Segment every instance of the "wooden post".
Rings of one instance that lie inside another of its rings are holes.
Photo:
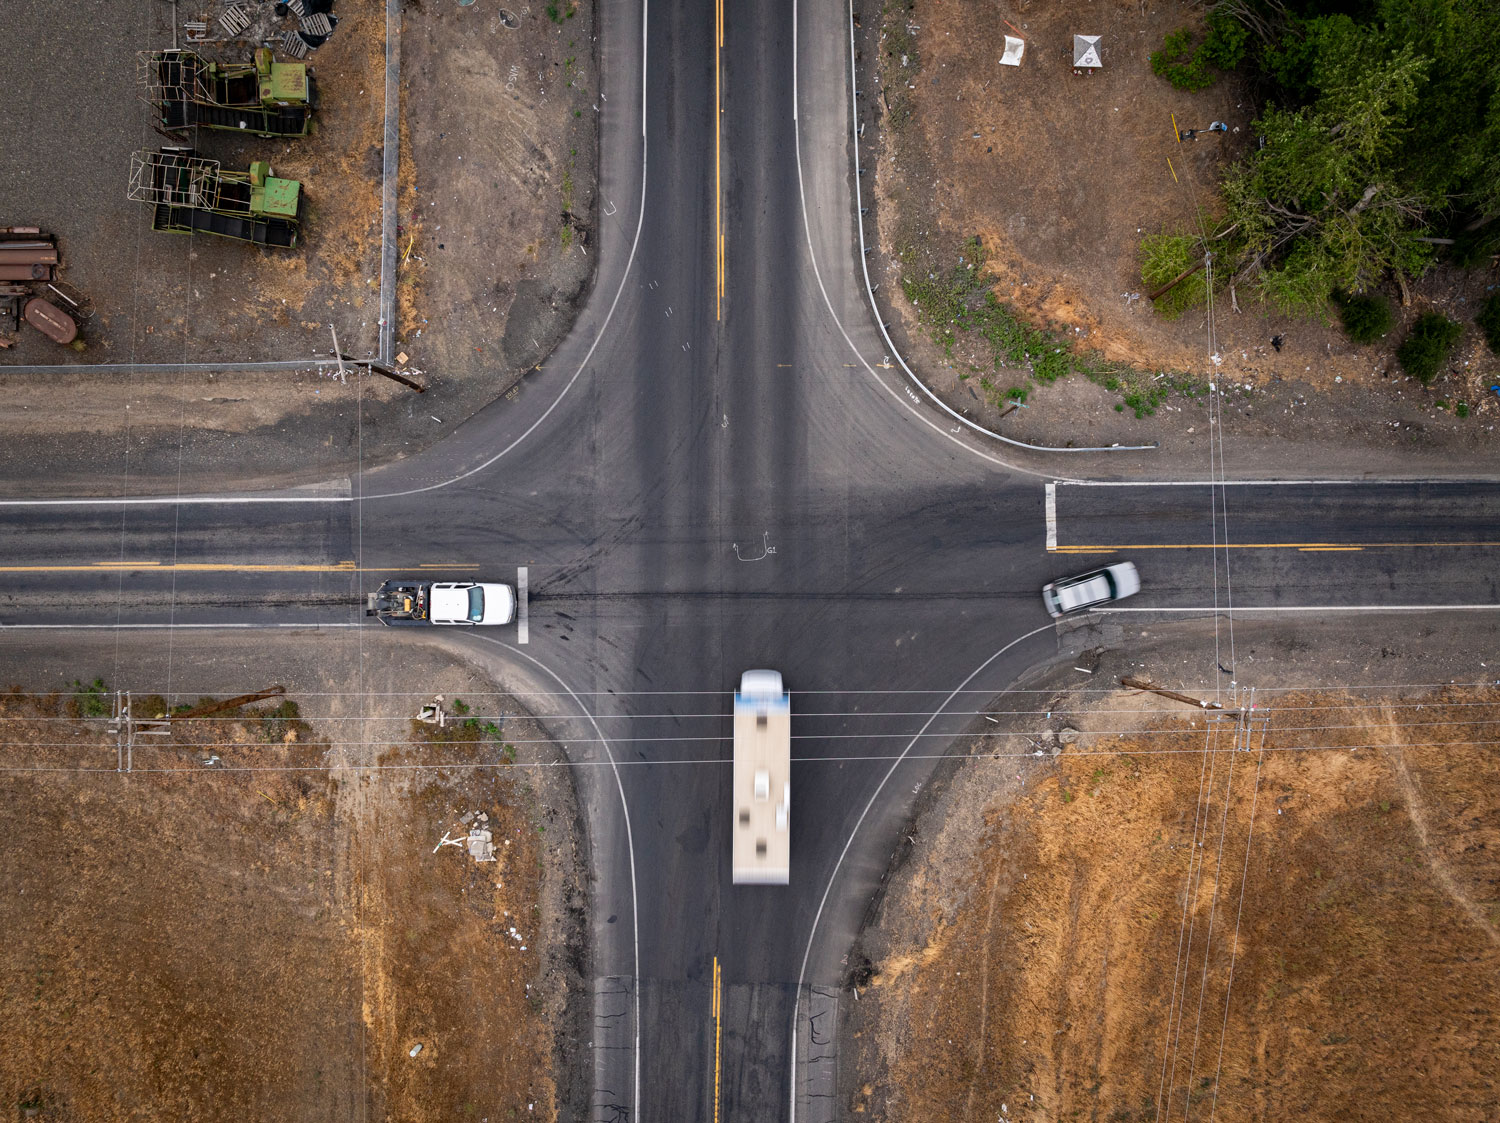
[[[1172,280],[1147,295],[1148,301],[1153,301],[1166,293],[1193,274],[1204,268],[1206,258],[1182,273]]]
[[[1151,680],[1132,676],[1123,676],[1120,681],[1123,686],[1148,692],[1202,709],[1222,712],[1226,714],[1239,714],[1237,710],[1225,710],[1221,703],[1197,699],[1190,696],[1156,686]]]
[[[274,685],[263,690],[221,701],[207,703],[183,713],[168,715],[171,720],[177,720],[201,717],[246,705],[269,698],[286,694],[286,688],[281,685]]]

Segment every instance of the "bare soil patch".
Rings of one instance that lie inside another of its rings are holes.
[[[1054,722],[1031,714],[975,746],[922,858],[901,872],[866,943],[874,957],[854,1020],[861,1073],[847,1090],[849,1111],[879,1119],[1107,1119],[1303,1117],[1489,1119],[1500,1079],[1500,1011],[1488,997],[1500,990],[1500,811],[1492,730],[1500,712],[1494,687],[1263,695],[1247,723],[1214,722],[1135,694],[1075,695],[1055,701]],[[1066,724],[1082,732],[1057,743],[1039,734]]]
[[[870,265],[904,354],[950,405],[1017,438],[1047,444],[1101,445],[1157,440],[1188,451],[1200,443],[1206,418],[1202,407],[1177,396],[1144,420],[1115,409],[1122,395],[1072,380],[1032,389],[1026,407],[1002,419],[993,399],[1028,381],[1027,365],[995,372],[988,351],[963,335],[951,354],[936,346],[899,288],[902,275],[942,275],[954,267],[968,237],[981,239],[997,297],[1077,347],[1141,369],[1147,386],[1157,370],[1252,387],[1260,408],[1236,425],[1249,457],[1275,462],[1272,446],[1449,454],[1491,450],[1500,401],[1488,386],[1500,380],[1500,359],[1489,352],[1472,320],[1500,272],[1438,269],[1415,288],[1390,337],[1375,347],[1356,346],[1334,325],[1284,318],[1240,293],[1240,314],[1216,303],[1212,348],[1207,317],[1201,308],[1170,322],[1148,307],[1141,292],[1139,242],[1144,234],[1193,229],[1200,207],[1211,207],[1220,169],[1254,142],[1250,125],[1255,109],[1242,82],[1231,76],[1205,92],[1180,92],[1150,72],[1147,57],[1175,27],[1197,25],[1199,9],[1176,3],[1147,8],[1121,0],[1079,8],[1043,3],[988,5],[914,0],[904,4],[863,4],[858,42],[865,138],[861,144],[878,257]],[[1405,377],[1393,359],[1395,347],[1416,315],[1433,308],[1467,325],[1448,372],[1427,388]],[[1071,64],[1073,33],[1102,34],[1103,69],[1076,72]],[[1006,33],[1023,35],[1028,45],[1021,68],[999,66]],[[1172,116],[1184,130],[1224,120],[1232,131],[1178,143]],[[999,384],[996,394],[977,387],[980,377]],[[1466,420],[1450,412],[1460,400],[1469,408]]]
[[[357,713],[310,723],[274,699],[221,717],[187,720],[167,738],[137,737],[132,771],[120,772],[116,739],[104,729],[111,696],[101,688],[82,695],[0,695],[0,779],[6,810],[0,846],[6,949],[0,953],[0,1031],[10,1046],[0,1064],[0,1103],[23,1118],[99,1120],[136,1118],[259,1119],[397,1118],[415,1120],[557,1118],[569,1093],[553,1076],[573,1042],[568,1008],[582,953],[575,842],[565,772],[525,768],[557,756],[535,725],[507,698],[490,694],[440,736],[409,720],[405,697],[373,696]],[[434,845],[480,825],[491,831],[497,860],[478,864],[462,848]],[[403,665],[441,682],[443,671],[408,654]],[[135,696],[136,714],[166,710],[164,700]]]
[[[475,379],[490,397],[505,390],[545,356],[571,325],[592,270],[589,247],[593,230],[598,84],[595,62],[593,4],[574,0],[552,5],[517,5],[510,12],[492,0],[461,8],[450,0],[419,0],[408,5],[403,36],[403,116],[410,140],[414,177],[403,176],[400,239],[401,284],[400,341],[414,363],[447,382]]]

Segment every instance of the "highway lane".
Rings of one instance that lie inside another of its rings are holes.
[[[1092,561],[1130,558],[1142,570],[1143,590],[1130,607],[1234,606],[1240,609],[1303,606],[1475,605],[1500,603],[1500,491],[1488,486],[1450,482],[1363,482],[1343,484],[1244,484],[1215,488],[1205,485],[1115,487],[1057,484],[1049,533],[1059,571],[1087,568]]]

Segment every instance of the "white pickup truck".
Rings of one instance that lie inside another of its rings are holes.
[[[367,615],[377,617],[383,625],[498,625],[510,623],[514,619],[516,602],[513,587],[502,583],[466,582],[432,582],[394,579],[384,583],[378,591],[367,596]]]

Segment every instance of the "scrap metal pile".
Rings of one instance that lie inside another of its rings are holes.
[[[61,263],[54,237],[37,227],[11,226],[0,228],[0,348],[12,346],[23,322],[60,345],[83,346],[77,341],[78,329],[75,317],[82,309],[81,299],[64,285],[56,275]]]

